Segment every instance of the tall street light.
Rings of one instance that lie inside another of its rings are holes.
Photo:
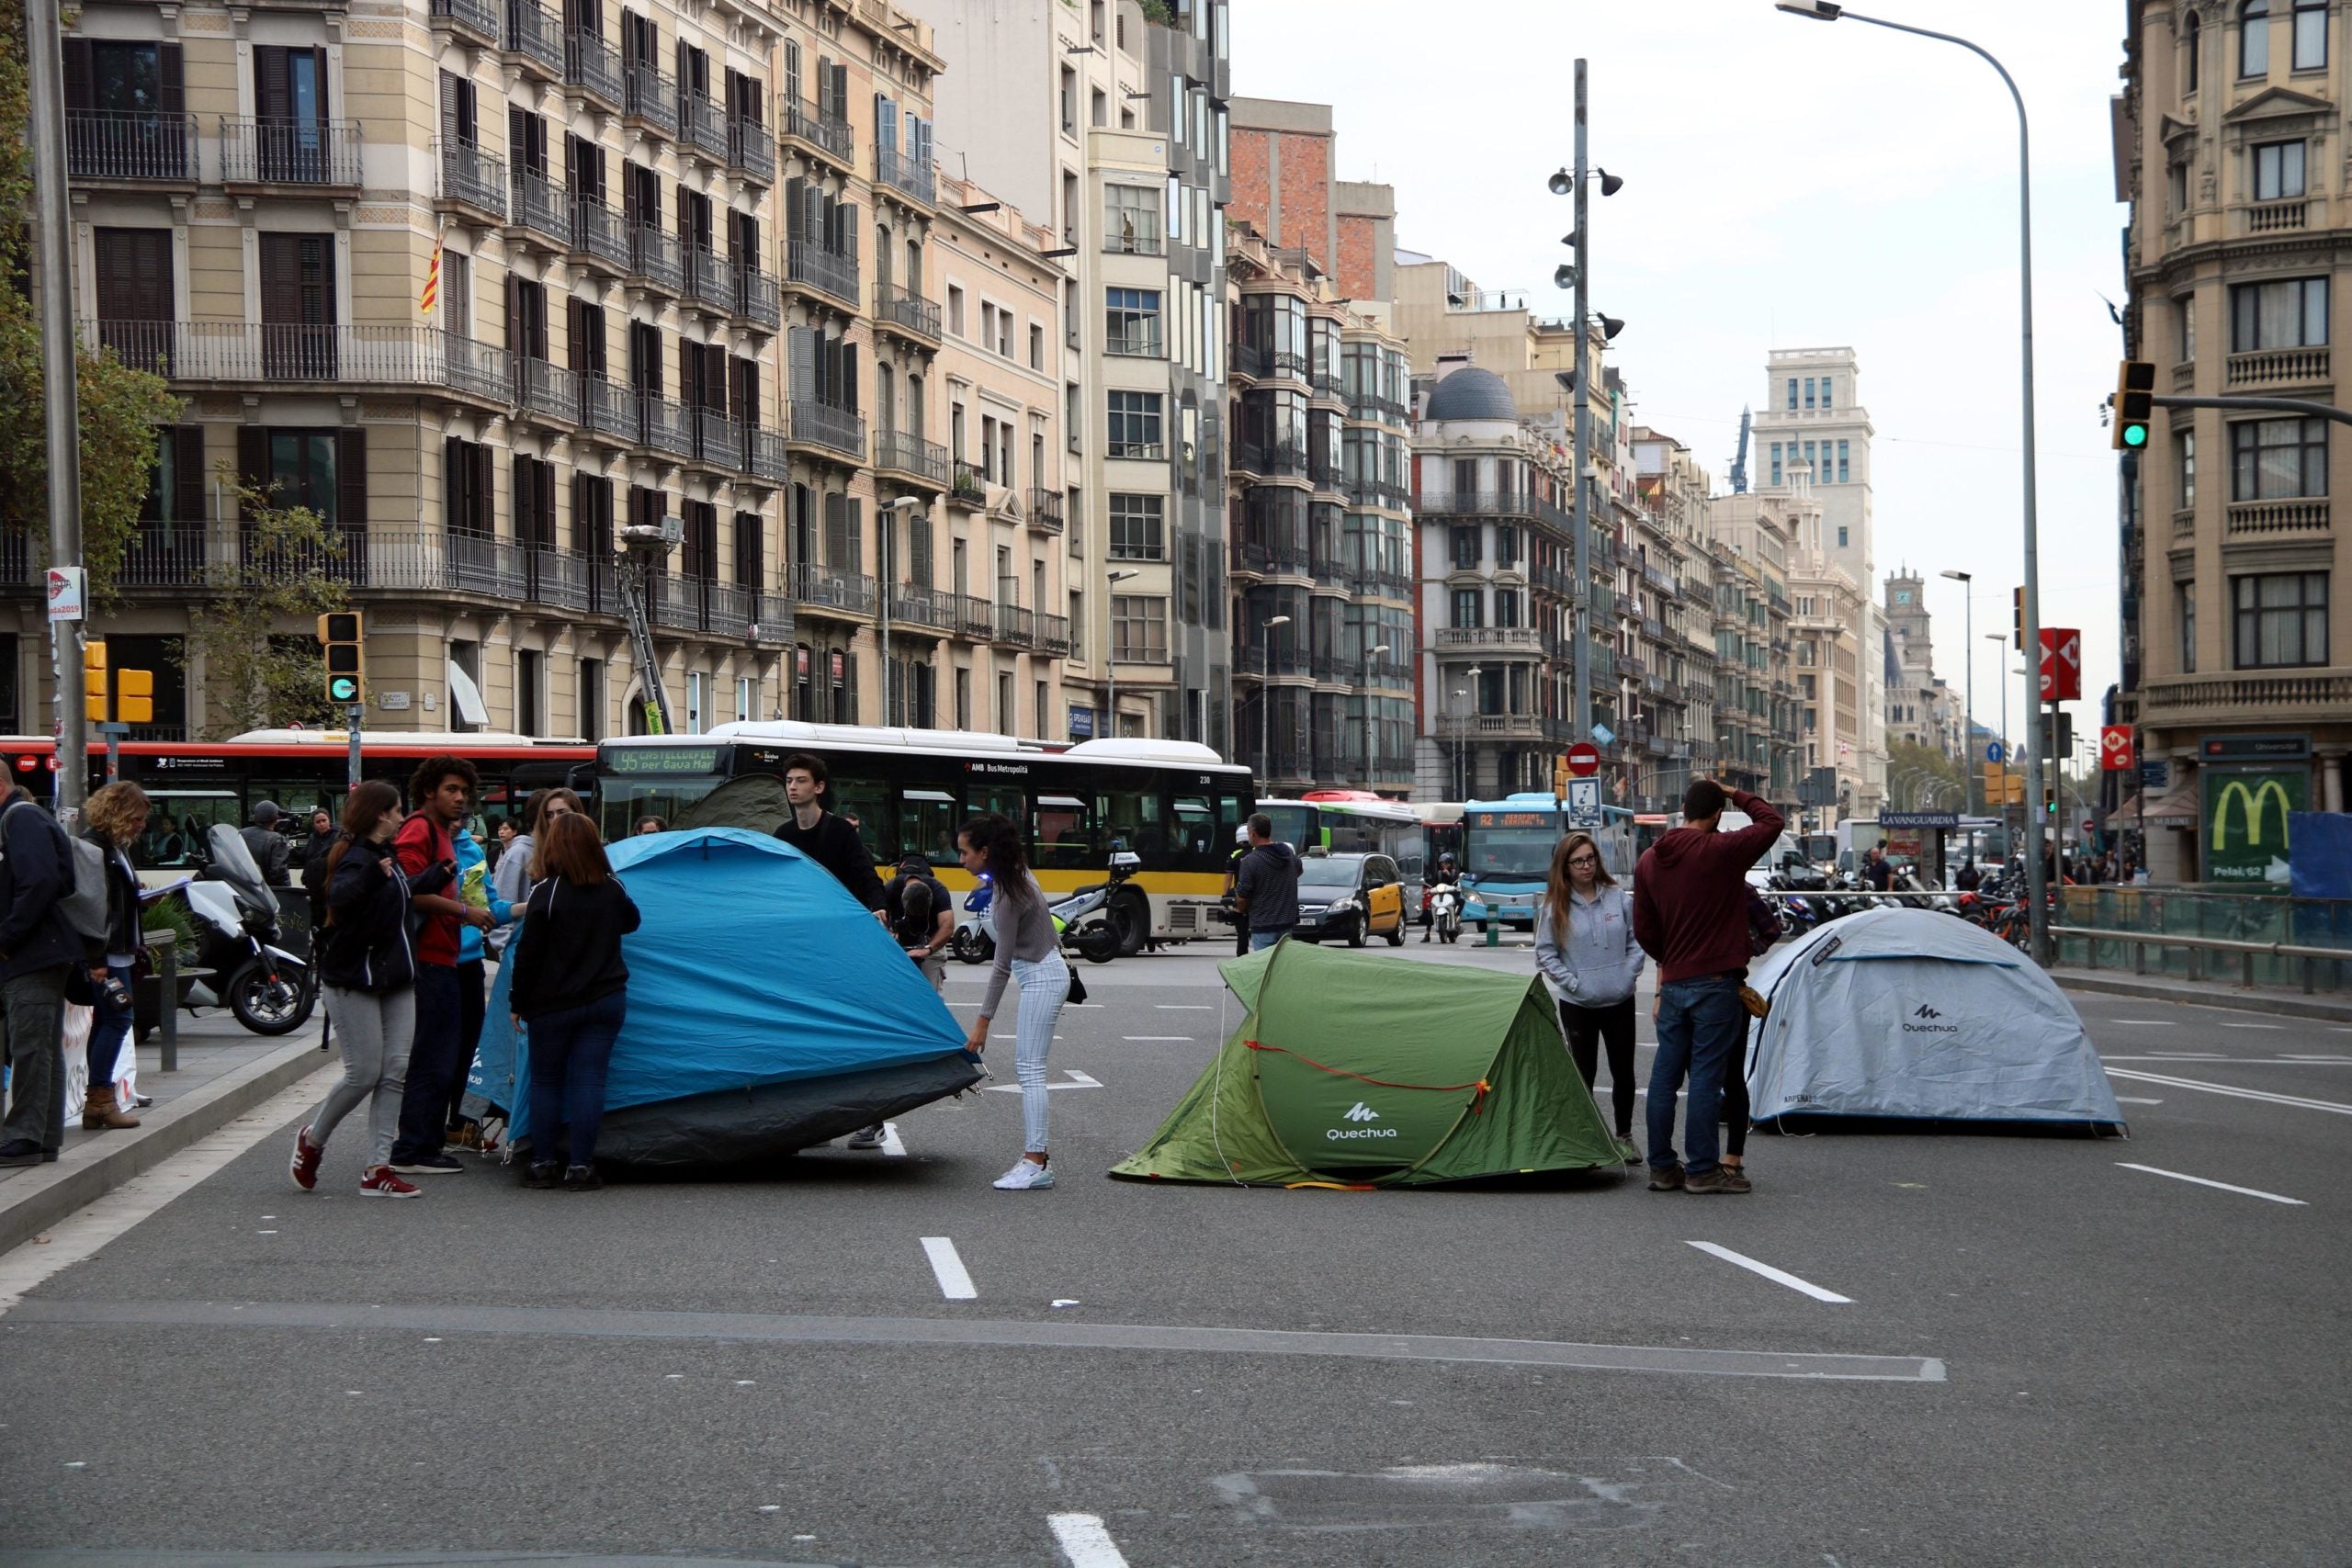
[[[1391,645],[1382,644],[1366,650],[1366,685],[1364,696],[1364,735],[1366,742],[1366,761],[1365,777],[1368,789],[1376,794],[1376,774],[1374,761],[1374,705],[1377,699],[1372,694],[1372,662],[1392,650]]]
[[[1776,0],[1776,9],[1818,21],[1851,20],[1953,44],[1972,51],[1992,66],[2010,92],[2018,119],[2021,420],[2022,458],[2023,650],[2040,649],[2037,499],[2029,134],[2025,106],[2014,80],[1998,60],[1976,43],[1950,34],[1857,14],[1830,0]],[[2030,952],[2037,962],[2046,966],[2052,962],[2041,857],[2043,822],[2037,813],[2029,826],[2027,865]],[[2041,793],[2042,751],[2038,740],[2027,750],[2027,793],[2037,807]]]
[[[1116,711],[1116,676],[1117,649],[1114,636],[1106,656],[1107,687],[1105,723],[1111,735],[1115,737],[1119,731]],[[1110,571],[1106,580],[1110,592],[1114,593],[1117,583],[1140,576],[1140,572],[1134,570]]]
[[[1464,759],[1466,742],[1463,718],[1459,716],[1465,708],[1468,693],[1457,688],[1452,694],[1452,705],[1457,715],[1454,753],[1454,768],[1457,799],[1467,799],[1467,784]]]
[[[1962,752],[1963,780],[1967,790],[1966,813],[1973,816],[1976,814],[1973,777],[1973,596],[1969,590],[1973,579],[1969,572],[1947,570],[1939,574],[1944,578],[1959,581],[1963,586],[1964,649],[1966,652],[1966,673],[1964,679],[1964,698],[1965,711],[1962,728]]]
[[[1274,628],[1291,624],[1292,617],[1285,615],[1270,617],[1261,622],[1261,767],[1268,781],[1272,779],[1271,732],[1272,696],[1271,671],[1272,650],[1272,634]]]

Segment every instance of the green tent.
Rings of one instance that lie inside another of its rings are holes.
[[[1620,1151],[1566,1051],[1549,997],[1538,977],[1357,953],[1287,941],[1219,967],[1248,1013],[1219,1055],[1147,1145],[1110,1172],[1118,1178],[1272,1185],[1412,1186],[1510,1174],[1620,1168]]]

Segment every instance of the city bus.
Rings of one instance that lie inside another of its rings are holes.
[[[310,810],[322,805],[339,816],[347,784],[348,733],[339,730],[271,729],[248,732],[224,741],[123,741],[119,748],[119,776],[141,785],[153,804],[148,829],[130,850],[135,868],[160,874],[202,864],[209,829],[216,823],[246,824],[253,806],[267,798],[287,814],[281,828],[295,839],[307,833]],[[584,741],[542,739],[507,733],[362,732],[362,775],[396,784],[405,795],[412,773],[425,759],[450,753],[473,762],[482,784],[473,805],[485,837],[506,817],[519,817],[524,800],[537,788],[569,784],[587,798],[593,791],[595,747]],[[10,779],[54,809],[58,748],[51,737],[0,737]],[[89,789],[106,783],[106,751],[99,744],[88,749]]]
[[[1408,909],[1418,909],[1424,856],[1421,820],[1409,806],[1361,790],[1310,791],[1298,798],[1261,800],[1256,809],[1271,818],[1275,840],[1288,842],[1302,853],[1319,848],[1330,852],[1372,852],[1395,859],[1404,882]]]
[[[886,874],[906,852],[922,853],[941,881],[959,897],[974,886],[955,853],[955,833],[970,817],[999,811],[1021,825],[1029,838],[1033,868],[1042,887],[1057,897],[1105,879],[1114,850],[1132,851],[1142,867],[1118,892],[1123,950],[1230,931],[1215,922],[1236,835],[1256,807],[1251,774],[1198,743],[1111,737],[1053,749],[996,734],[780,721],[732,722],[694,736],[615,738],[597,749],[597,808],[607,837],[619,837],[648,815],[673,821],[729,779],[762,774],[780,778],[789,756],[805,752],[821,759],[831,776],[823,804],[854,821],[865,848]]]
[[[1462,861],[1464,921],[1532,929],[1533,913],[1546,885],[1553,854],[1565,831],[1563,807],[1552,794],[1529,792],[1495,801],[1470,801],[1464,806]],[[1593,834],[1601,850],[1604,866],[1618,882],[1629,884],[1638,853],[1636,818],[1632,811],[1603,806],[1603,826]]]

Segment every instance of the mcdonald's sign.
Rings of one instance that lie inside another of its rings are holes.
[[[2206,876],[2207,881],[2262,883],[2287,881],[2289,814],[2305,808],[2309,778],[2303,770],[2230,771],[2208,768],[2204,773]]]

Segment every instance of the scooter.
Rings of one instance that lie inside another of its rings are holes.
[[[1124,950],[1130,933],[1125,929],[1129,918],[1123,904],[1112,901],[1113,891],[1140,869],[1140,856],[1123,849],[1111,855],[1108,881],[1082,889],[1051,907],[1051,914],[1065,944],[1091,963],[1108,963]]]
[[[988,915],[992,900],[993,888],[991,874],[981,872],[974,889],[965,897],[956,930],[950,940],[950,951],[959,961],[973,964],[989,963],[994,958],[995,943]]]
[[[1430,887],[1428,899],[1432,930],[1442,942],[1451,943],[1456,942],[1461,932],[1461,897],[1458,888],[1449,884],[1441,884]]]
[[[280,946],[277,901],[234,825],[214,824],[208,833],[210,864],[206,874],[187,886],[184,896],[198,928],[198,960],[213,972],[212,998],[228,1006],[243,1028],[265,1036],[285,1035],[303,1026],[315,1008],[319,992],[314,964]]]

